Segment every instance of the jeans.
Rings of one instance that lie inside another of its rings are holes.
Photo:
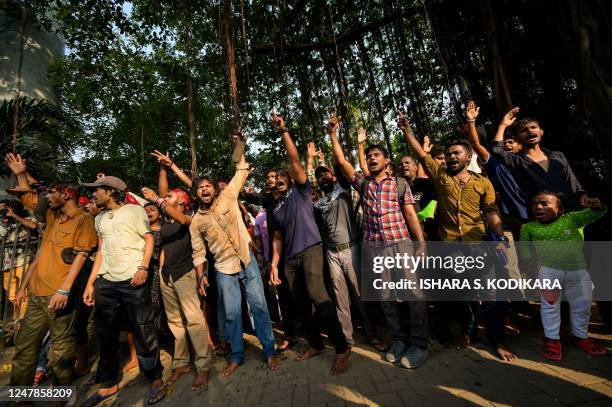
[[[162,369],[157,334],[154,325],[154,312],[151,302],[149,285],[145,284],[135,287],[130,284],[130,280],[113,282],[100,277],[96,281],[94,287],[95,306],[94,313],[96,334],[100,342],[100,356],[97,371],[97,378],[103,388],[109,388],[119,383],[119,336],[123,319],[127,320],[129,330],[133,331],[138,359],[141,370],[151,382],[162,378]]]
[[[230,340],[231,350],[228,360],[241,365],[245,358],[244,354],[241,289],[245,291],[246,299],[254,319],[256,335],[262,345],[265,359],[275,355],[275,341],[264,293],[263,283],[257,262],[254,255],[250,253],[250,262],[245,269],[235,274],[216,273],[216,279],[224,310],[225,324],[224,329]]]

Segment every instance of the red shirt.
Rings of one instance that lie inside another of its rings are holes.
[[[353,186],[361,195],[363,211],[363,239],[369,241],[397,242],[411,239],[404,217],[400,201],[406,204],[414,204],[414,200],[409,187],[407,187],[402,201],[398,195],[397,179],[387,171],[385,178],[378,183],[374,177],[367,177],[362,173],[355,172],[351,182]]]

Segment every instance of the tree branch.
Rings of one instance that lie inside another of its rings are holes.
[[[367,33],[378,29],[386,25],[394,22],[407,16],[416,15],[418,11],[414,8],[410,8],[393,14],[385,16],[377,20],[371,21],[359,26],[353,26],[336,37],[335,43],[333,38],[326,41],[302,44],[279,44],[281,43],[255,45],[253,49],[255,54],[266,54],[275,52],[275,50],[282,50],[285,55],[292,54],[306,53],[321,50],[338,47],[344,47],[360,39]]]

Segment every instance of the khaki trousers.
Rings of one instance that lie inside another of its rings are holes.
[[[170,277],[168,283],[164,282],[163,276],[161,276],[161,291],[169,327],[175,339],[172,369],[190,365],[190,357],[187,339],[188,334],[195,356],[195,365],[198,372],[210,370],[211,358],[208,346],[208,329],[200,303],[200,299],[197,290],[197,280],[195,270],[192,270],[175,281]]]
[[[69,312],[65,310],[52,314],[48,314],[48,304],[51,296],[36,296],[30,295],[27,312],[22,322],[16,339],[15,354],[13,358],[10,384],[14,386],[29,386],[33,384],[37,361],[42,341],[46,333],[50,331],[51,346],[48,356],[48,364],[50,375],[58,385],[70,385],[74,371],[75,353],[74,318],[74,312]]]

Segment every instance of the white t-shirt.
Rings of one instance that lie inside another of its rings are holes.
[[[151,232],[150,225],[145,210],[140,205],[126,204],[114,211],[104,211],[97,215],[95,219],[95,225],[98,236],[103,240],[101,249],[103,257],[103,263],[97,275],[111,281],[123,281],[131,279],[137,271],[142,262],[144,256],[145,242],[144,235]],[[112,212],[112,218],[109,217]]]

